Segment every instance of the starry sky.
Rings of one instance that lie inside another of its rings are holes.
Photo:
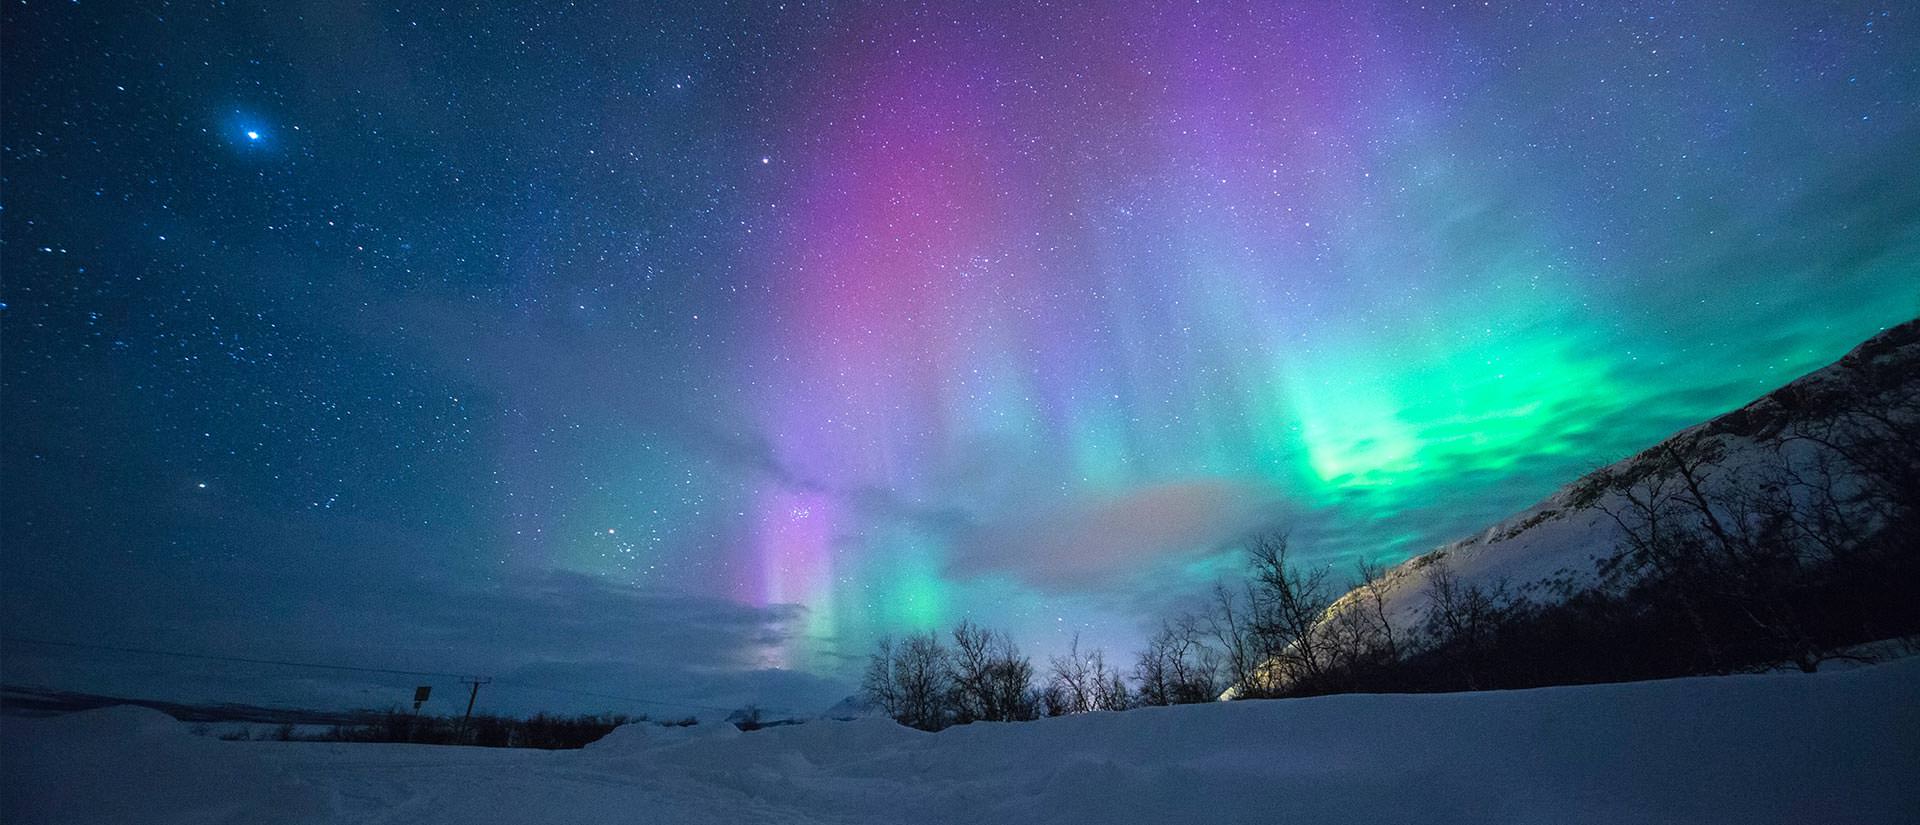
[[[973,620],[1008,629],[1030,654],[1059,653],[1075,634],[1120,653],[1234,567],[1238,536],[1282,524],[1308,563],[1395,562],[1524,507],[1566,482],[1823,364],[1920,306],[1920,13],[1900,3],[1553,2],[523,3],[474,8],[345,2],[22,2],[4,6],[0,119],[0,610],[8,635],[200,653],[490,674],[508,682],[711,706],[823,707],[851,690],[850,672],[874,636]],[[258,702],[383,706],[414,681],[9,645],[5,681]],[[503,686],[482,697],[498,709],[648,709]]]

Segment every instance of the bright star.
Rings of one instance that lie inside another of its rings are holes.
[[[258,131],[250,130],[245,133],[247,138],[250,140],[256,141],[260,139],[261,135]]]

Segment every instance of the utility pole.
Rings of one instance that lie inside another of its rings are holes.
[[[464,677],[460,679],[460,683],[471,685],[470,699],[462,722],[463,728],[470,719],[477,696],[478,688],[483,684],[491,683],[491,677],[473,677]]]

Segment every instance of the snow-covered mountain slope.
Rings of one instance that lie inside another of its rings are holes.
[[[0,818],[9,823],[363,822],[368,823],[1024,823],[1307,822],[1340,823],[1893,823],[1920,819],[1920,657],[1848,671],[1738,676],[1466,694],[1361,695],[1152,708],[1019,723],[981,723],[929,735],[885,721],[819,722],[744,733],[724,724],[682,729],[629,725],[582,751],[504,750],[440,746],[216,741],[198,737],[156,711],[119,707],[48,719],[6,719],[0,757]]]
[[[1507,585],[1514,595],[1545,602],[1598,581],[1597,563],[1617,553],[1624,535],[1612,514],[1627,509],[1626,489],[1639,493],[1665,472],[1661,458],[1665,449],[1682,444],[1711,448],[1718,456],[1706,485],[1710,496],[1730,485],[1752,484],[1756,475],[1746,471],[1784,456],[1798,466],[1810,464],[1819,448],[1787,437],[1797,429],[1833,419],[1896,387],[1911,390],[1920,380],[1920,319],[1891,328],[1862,344],[1836,362],[1804,376],[1740,408],[1675,434],[1660,444],[1568,484],[1539,503],[1472,536],[1442,546],[1389,570],[1384,583],[1389,616],[1397,628],[1417,628],[1426,611],[1429,577],[1436,563],[1445,563],[1462,584]],[[1640,479],[1625,489],[1609,489],[1608,480]],[[1352,592],[1335,606],[1337,610],[1360,597]]]

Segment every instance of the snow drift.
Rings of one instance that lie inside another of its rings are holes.
[[[1842,672],[1735,676],[1472,694],[1364,695],[1144,709],[1013,724],[974,724],[930,735],[880,720],[821,722],[742,733],[722,725],[685,730],[632,725],[581,751],[522,751],[428,746],[219,741],[197,738],[156,712],[118,707],[55,719],[5,719],[2,819],[10,823],[211,822],[602,823],[1348,822],[1352,823],[1623,822],[1920,822],[1920,658]]]

